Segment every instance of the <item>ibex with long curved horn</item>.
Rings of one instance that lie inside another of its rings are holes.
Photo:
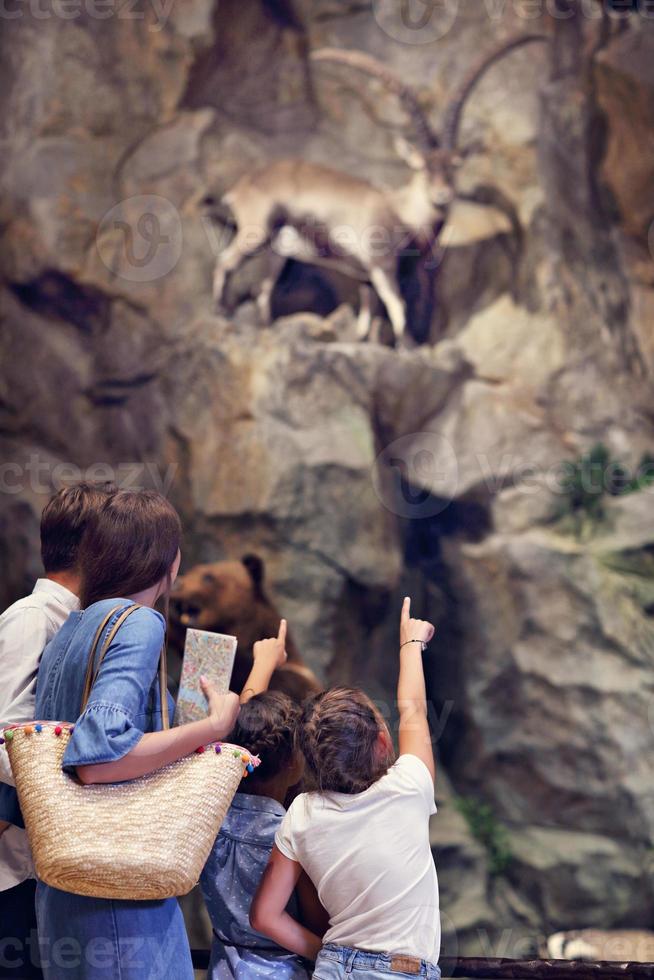
[[[364,52],[321,48],[310,55],[314,61],[338,62],[379,78],[398,98],[412,120],[416,138],[410,143],[398,138],[395,149],[415,173],[405,186],[390,191],[331,168],[296,159],[276,161],[238,180],[221,199],[231,211],[238,230],[232,242],[218,257],[214,278],[214,298],[217,308],[221,309],[226,278],[252,253],[275,241],[282,229],[293,229],[290,247],[287,240],[285,253],[306,262],[345,265],[356,279],[370,282],[384,304],[398,342],[405,331],[406,314],[398,280],[398,259],[409,243],[424,253],[433,248],[455,196],[455,177],[460,158],[457,148],[460,125],[465,103],[477,82],[492,64],[520,46],[550,40],[545,34],[525,34],[506,40],[480,59],[468,74],[446,107],[441,134],[434,131],[413,90],[386,67]]]

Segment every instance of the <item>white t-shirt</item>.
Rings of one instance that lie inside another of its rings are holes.
[[[301,865],[315,885],[321,901],[331,920],[323,942],[375,952],[410,955],[436,964],[440,951],[440,926],[438,882],[429,840],[429,817],[436,812],[433,781],[425,764],[416,756],[403,754],[384,776],[361,794],[325,793],[302,793],[291,805],[274,840],[283,855]]]
[[[33,721],[37,672],[44,648],[63,624],[71,611],[79,608],[78,598],[62,585],[47,578],[37,579],[33,592],[10,606],[0,617],[0,667],[2,671],[2,683],[0,687],[0,722],[18,722]],[[0,892],[11,888],[34,875],[34,871],[26,831],[11,825],[0,837]],[[0,781],[13,785],[13,778],[7,753],[0,747]]]

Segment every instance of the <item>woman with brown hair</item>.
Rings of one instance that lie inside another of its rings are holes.
[[[37,682],[36,717],[43,720],[78,719],[63,758],[63,767],[85,783],[115,782],[142,776],[188,754],[202,744],[223,738],[232,728],[238,713],[238,700],[235,694],[220,695],[207,685],[208,718],[163,732],[157,670],[166,627],[164,617],[153,608],[161,600],[165,601],[179,569],[181,529],[178,514],[164,497],[153,491],[119,491],[109,497],[90,524],[80,548],[81,612],[72,612],[43,655]],[[43,973],[49,980],[115,980],[193,980],[193,970],[182,915],[176,899],[157,901],[117,901],[72,895],[38,882],[36,903]],[[104,629],[107,634],[122,611],[135,602],[141,606],[120,627],[105,654],[86,707],[79,718],[87,661],[95,633],[109,612],[116,610]],[[97,847],[103,848],[103,828],[98,826]],[[144,827],[144,846],[147,850],[147,831]]]

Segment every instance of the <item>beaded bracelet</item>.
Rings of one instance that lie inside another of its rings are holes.
[[[400,646],[400,650],[404,646],[411,643],[421,643],[421,652],[425,651],[428,645],[427,642],[417,639],[409,639],[411,640],[404,641]]]

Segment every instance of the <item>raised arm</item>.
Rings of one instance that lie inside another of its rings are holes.
[[[322,946],[321,939],[290,916],[285,910],[302,873],[301,865],[283,855],[275,845],[269,861],[250,909],[250,923],[255,930],[274,940],[278,945],[311,961],[315,961]]]
[[[253,648],[253,666],[244,686],[239,702],[243,704],[256,695],[267,691],[275,669],[283,665],[287,659],[285,646],[287,630],[287,621],[282,618],[277,637],[257,641]]]
[[[402,605],[400,628],[400,665],[397,694],[398,709],[400,717],[399,726],[399,744],[400,754],[409,754],[418,756],[425,764],[435,780],[435,765],[430,731],[428,721],[426,690],[422,657],[423,645],[429,642],[434,634],[434,626],[427,621],[410,618],[410,598],[406,597]]]

